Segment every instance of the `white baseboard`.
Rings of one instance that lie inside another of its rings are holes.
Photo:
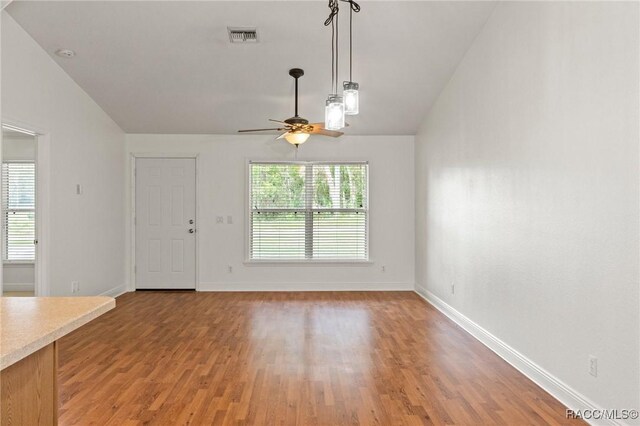
[[[575,412],[579,410],[602,410],[599,406],[536,364],[531,360],[501,340],[424,288],[416,285],[415,292],[430,304],[457,324],[479,341],[567,407]],[[613,420],[592,420],[587,422],[593,425],[623,425]]]
[[[35,286],[33,283],[29,284],[21,283],[3,283],[2,287],[3,291],[20,292],[35,291]]]
[[[116,287],[115,287],[100,294],[98,295],[101,296],[116,297],[121,295],[129,291],[126,285],[121,285]]]
[[[270,291],[276,292],[281,291],[414,291],[415,287],[414,283],[395,282],[383,282],[379,283],[371,282],[358,282],[326,283],[317,282],[311,283],[289,282],[212,282],[201,282],[198,287],[198,291]]]

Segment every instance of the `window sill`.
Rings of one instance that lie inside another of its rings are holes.
[[[4,260],[3,262],[3,266],[6,267],[17,267],[32,266],[36,265],[34,261],[10,261]]]
[[[307,266],[325,267],[330,266],[347,267],[351,266],[360,267],[372,266],[374,262],[370,260],[247,260],[243,262],[243,264],[250,267],[261,266],[302,266],[309,267]]]

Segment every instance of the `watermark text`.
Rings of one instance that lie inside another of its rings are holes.
[[[638,419],[639,415],[638,410],[630,409],[592,409],[576,410],[566,409],[566,418],[571,419],[596,420],[623,420]]]

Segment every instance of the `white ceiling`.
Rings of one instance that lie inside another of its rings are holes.
[[[311,121],[323,121],[325,96],[330,92],[330,29],[322,25],[328,14],[327,1],[230,1],[186,2],[15,1],[7,7],[8,12],[101,107],[128,133],[200,133],[231,134],[242,128],[270,127],[267,118],[282,119],[293,116],[293,79],[287,75],[290,68],[301,67],[306,71],[300,82],[301,97],[300,114]],[[362,12],[354,16],[354,80],[361,84],[360,116],[349,117],[349,134],[415,134],[425,115],[495,6],[495,2],[361,1]],[[247,45],[229,44],[226,26],[254,26],[258,28],[260,43]],[[340,80],[348,78],[348,8],[342,2]],[[53,54],[60,47],[78,52],[74,59],[62,59]]]

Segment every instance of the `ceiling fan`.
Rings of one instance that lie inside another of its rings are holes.
[[[308,139],[311,134],[316,134],[333,137],[338,137],[344,134],[342,132],[324,129],[325,123],[310,123],[307,119],[303,118],[298,115],[298,79],[304,75],[304,70],[297,68],[289,69],[289,75],[295,79],[295,115],[282,121],[271,119],[269,121],[280,123],[280,127],[272,128],[257,129],[239,130],[240,133],[250,132],[273,131],[285,131],[275,139],[284,139],[297,147]]]

